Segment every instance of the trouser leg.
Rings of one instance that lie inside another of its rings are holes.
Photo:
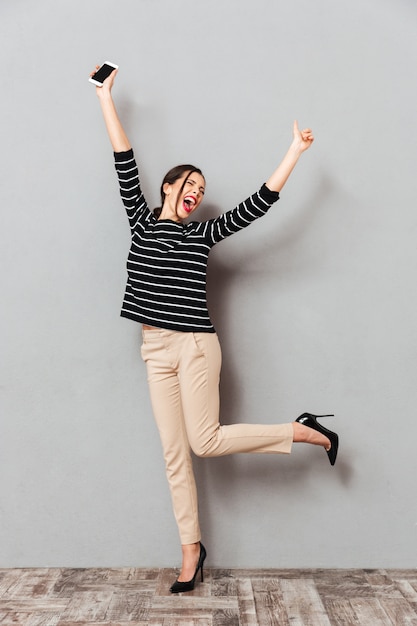
[[[190,446],[198,456],[219,456],[236,453],[290,453],[293,439],[293,424],[237,424],[221,426],[219,422],[219,382],[221,363],[221,353],[217,335],[209,333],[185,333],[160,330],[153,330],[144,332],[144,343],[142,347],[142,355],[147,365],[151,401],[163,448],[167,475],[171,491],[174,510],[182,544],[200,541],[196,487],[190,454]]]
[[[293,428],[291,423],[283,424],[245,424],[219,425],[219,383],[221,363],[221,353],[217,335],[208,333],[185,333],[186,337],[180,338],[183,345],[179,367],[179,373],[182,405],[188,440],[195,454],[206,457],[227,455],[237,453],[290,453],[293,440]]]
[[[193,471],[191,454],[183,417],[178,377],[170,357],[167,360],[167,353],[163,343],[155,341],[155,336],[142,345],[142,354],[147,366],[149,390],[154,415],[159,432],[163,450],[167,477],[170,489],[174,513],[179,531],[181,543],[186,544],[198,542],[201,537],[198,514],[198,506],[196,485]],[[159,331],[148,331],[152,333]]]

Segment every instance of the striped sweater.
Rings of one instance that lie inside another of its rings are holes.
[[[213,219],[203,222],[190,222],[185,224],[168,220],[157,220],[149,209],[141,190],[138,171],[133,151],[115,153],[115,165],[118,176],[121,196],[130,224],[132,241],[127,263],[128,279],[121,314],[122,316],[147,325],[183,332],[215,332],[207,307],[206,280],[208,257],[211,248],[217,243],[247,226],[256,219],[264,215],[280,195],[264,186],[256,193],[233,209]]]

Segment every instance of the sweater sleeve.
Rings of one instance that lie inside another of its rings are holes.
[[[122,201],[126,210],[132,232],[134,231],[141,218],[147,217],[151,214],[141,189],[138,169],[134,155],[133,149],[123,152],[115,152],[114,155],[116,172],[118,177],[120,193]]]
[[[271,191],[264,183],[259,191],[252,195],[233,209],[215,218],[204,223],[204,237],[208,244],[212,246],[220,241],[250,225],[252,222],[266,214],[269,209],[279,198],[279,192]]]

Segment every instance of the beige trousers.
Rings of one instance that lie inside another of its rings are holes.
[[[182,545],[200,541],[197,494],[190,449],[199,457],[221,456],[236,453],[290,453],[293,439],[292,423],[275,425],[239,424],[221,426],[219,422],[219,383],[221,363],[221,352],[217,335],[213,333],[178,332],[161,329],[144,330],[141,352],[147,368],[151,402],[163,448],[167,476],[171,492],[174,512],[178,526]]]

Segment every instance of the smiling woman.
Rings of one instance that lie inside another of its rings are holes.
[[[205,222],[184,221],[199,208],[205,189],[205,180],[200,169],[190,165],[178,166],[166,174],[161,187],[161,209],[150,211],[141,189],[138,171],[133,151],[118,117],[111,93],[117,71],[116,69],[97,91],[114,154],[121,195],[130,224],[132,239],[127,265],[128,275],[125,296],[121,315],[142,324],[143,341],[141,353],[147,367],[149,387],[153,411],[160,434],[174,510],[181,540],[183,559],[181,573],[170,589],[173,593],[193,590],[198,572],[202,579],[206,551],[201,542],[196,488],[190,451],[201,457],[219,456],[237,453],[290,453],[293,442],[304,442],[324,447],[331,463],[335,463],[338,447],[338,436],[321,426],[314,415],[306,413],[292,422],[281,424],[237,424],[222,426],[219,422],[219,385],[221,362],[220,345],[207,308],[206,279],[209,251],[219,242],[243,229],[266,214],[274,203],[302,153],[311,146],[314,138],[310,129],[300,130],[294,121],[293,140],[283,160],[269,178],[254,194],[226,213]]]
[[[171,219],[175,221],[180,221],[188,216],[197,209],[203,198],[205,191],[205,180],[200,169],[191,165],[180,165],[171,169],[164,177],[161,187],[161,207],[154,209],[154,215],[159,219]],[[182,215],[177,212],[181,207]]]

